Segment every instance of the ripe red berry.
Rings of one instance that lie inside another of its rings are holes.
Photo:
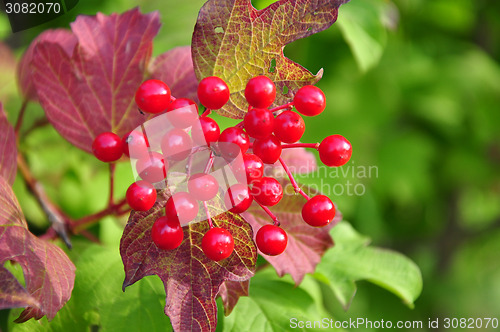
[[[180,246],[183,240],[183,231],[181,226],[178,220],[174,218],[169,218],[164,216],[157,219],[154,223],[151,230],[151,234],[153,241],[158,248],[165,250],[172,250]]]
[[[236,127],[228,127],[221,133],[218,141],[219,143],[218,145],[222,154],[227,158],[234,159],[240,152],[244,153],[248,150],[250,143],[249,135],[240,128]]]
[[[167,110],[167,114],[168,120],[172,123],[174,127],[184,129],[189,127],[193,125],[198,118],[198,107],[196,103],[192,100],[187,98],[177,98],[168,105]]]
[[[92,145],[92,150],[95,157],[101,161],[106,162],[112,162],[116,161],[122,157],[123,151],[123,146],[121,138],[117,135],[111,132],[102,133],[95,138]]]
[[[272,80],[265,76],[258,76],[249,80],[246,86],[245,91],[245,97],[247,101],[252,107],[259,108],[266,108],[270,106],[274,101],[276,96],[276,89],[274,84]]]
[[[171,93],[170,89],[167,84],[159,80],[152,79],[145,81],[141,84],[136,92],[135,97],[136,103],[141,110],[145,112],[154,114],[159,113],[166,110],[171,101]]]
[[[142,179],[151,183],[155,183],[164,180],[166,177],[168,169],[168,162],[164,158],[162,154],[155,152],[149,152],[148,154],[137,161],[136,165],[136,169],[138,174]]]
[[[218,181],[212,175],[203,173],[197,173],[190,177],[187,184],[189,192],[194,199],[201,201],[207,201],[213,198],[217,195],[219,187]]]
[[[282,150],[281,143],[273,134],[268,137],[263,139],[258,139],[253,142],[253,153],[259,157],[264,163],[269,164],[273,164],[278,161],[281,155]]]
[[[176,218],[183,224],[187,223],[195,219],[198,214],[199,208],[198,203],[189,193],[185,192],[177,192],[170,197],[167,201],[165,208],[166,212],[166,216],[170,218]]]
[[[127,190],[126,195],[126,199],[128,204],[133,210],[140,211],[146,211],[152,208],[155,202],[157,197],[157,193],[153,185],[147,181],[139,180],[139,181],[132,183]]]
[[[163,137],[161,141],[161,148],[164,156],[165,156],[169,159],[177,161],[183,160],[187,158],[191,152],[192,148],[192,142],[191,138],[184,130],[177,128],[173,128],[166,133]]]
[[[229,99],[230,95],[229,89],[226,83],[220,78],[215,76],[211,76],[205,78],[201,80],[198,86],[197,93],[199,99],[202,105],[203,105],[208,109],[219,109],[225,105]]]
[[[283,229],[278,226],[268,224],[261,227],[258,231],[256,235],[256,243],[259,250],[266,255],[275,256],[283,253],[287,245],[287,234]]]
[[[141,132],[134,130],[123,136],[122,140],[123,152],[126,156],[131,158],[138,159],[147,155],[148,153],[148,149],[149,143],[145,135]]]
[[[345,164],[350,160],[352,153],[352,147],[349,141],[340,135],[332,135],[325,138],[320,144],[318,149],[320,158],[323,163],[328,166],[332,167],[336,167],[341,166]]]
[[[335,215],[335,206],[332,202],[327,196],[323,195],[318,195],[309,199],[304,205],[302,209],[302,217],[305,222],[310,225],[316,227],[322,227],[327,225],[334,219]]]
[[[274,133],[277,138],[282,142],[287,143],[294,143],[298,141],[302,136],[305,130],[305,125],[304,121],[301,116],[297,113],[292,111],[284,111],[279,115],[275,118],[274,125]]]
[[[294,105],[298,112],[306,116],[314,116],[318,115],[323,112],[326,106],[326,99],[324,94],[320,88],[311,85],[307,85],[299,89],[295,95],[293,101]]]
[[[243,160],[247,182],[250,183],[255,180],[262,178],[264,171],[264,164],[260,158],[254,154],[246,153],[244,154],[243,155]]]
[[[265,206],[273,206],[277,204],[281,200],[283,196],[283,189],[280,183],[276,179],[269,177],[261,177],[263,178],[253,181],[251,187],[251,193],[256,201]]]
[[[210,259],[214,261],[219,261],[229,257],[233,251],[234,247],[234,240],[230,232],[225,229],[224,228],[211,228],[203,237],[202,242],[202,249],[205,255]]]
[[[249,136],[254,138],[259,139],[265,138],[271,135],[274,129],[274,115],[270,110],[262,108],[253,108],[245,114],[244,121],[244,125],[245,129]]]
[[[224,200],[226,208],[231,212],[236,213],[241,213],[247,210],[251,206],[253,199],[250,193],[250,190],[247,185],[237,183],[229,187],[225,195]]]
[[[211,118],[204,116],[199,118],[199,122],[195,123],[192,128],[191,135],[194,142],[199,145],[210,145],[210,143],[215,142],[219,139],[220,135],[220,130],[219,126],[216,121]]]

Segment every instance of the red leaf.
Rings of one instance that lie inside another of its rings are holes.
[[[4,177],[8,182],[11,186],[13,184],[15,179],[17,168],[17,151],[16,140],[14,131],[13,127],[9,123],[3,108],[2,104],[0,102],[0,142],[2,142],[0,145],[0,176]]]
[[[0,266],[0,310],[3,309],[32,306],[39,307],[39,303],[29,293],[8,270],[2,266]]]
[[[228,280],[221,284],[219,291],[219,295],[222,299],[225,311],[225,315],[227,316],[231,313],[238,301],[240,296],[249,296],[249,286],[250,280],[242,281],[230,281]]]
[[[252,5],[250,0],[212,0],[206,2],[200,11],[192,40],[192,50],[195,73],[198,79],[214,75],[223,78],[229,86],[231,93],[230,101],[218,112],[222,115],[234,118],[243,118],[248,106],[243,95],[246,83],[251,77],[265,74],[274,81],[279,92],[286,88],[288,93],[277,93],[276,104],[283,104],[291,100],[294,92],[304,85],[317,83],[322,76],[322,69],[315,75],[300,65],[285,57],[283,53],[285,45],[328,28],[336,21],[339,6],[349,0],[281,0],[262,10],[256,10]]]
[[[198,102],[196,90],[197,91],[198,82],[195,75],[191,55],[191,46],[184,46],[175,48],[160,55],[154,59],[150,67],[151,77],[157,79],[164,81],[171,89],[173,96],[192,99]]]
[[[134,98],[135,91],[143,80],[152,49],[152,41],[160,26],[158,13],[141,14],[137,8],[119,15],[115,14],[108,16],[99,13],[95,16],[79,16],[71,26],[73,34],[78,40],[71,57],[58,41],[40,41],[34,47],[32,63],[33,73],[32,77],[38,97],[50,121],[61,135],[77,147],[90,152],[93,138],[104,131],[111,131],[121,135],[133,129],[144,121],[144,117],[138,113]]]
[[[333,247],[333,241],[328,231],[343,218],[338,210],[336,216],[328,226],[320,228],[311,227],[303,221],[301,214],[301,210],[305,200],[302,196],[294,193],[289,181],[283,181],[282,183],[285,193],[280,203],[270,209],[278,218],[282,227],[286,232],[288,236],[288,244],[285,250],[281,255],[275,256],[267,256],[259,252],[276,270],[279,276],[289,273],[297,284],[301,282],[306,273],[313,273],[322,256],[328,248]],[[251,224],[255,235],[261,226],[272,222],[269,216],[257,205],[253,204],[248,211],[242,214],[246,221]],[[316,195],[318,193],[305,186],[300,187],[310,196]]]
[[[1,176],[0,179],[0,265],[9,259],[18,262],[23,268],[27,291],[39,305],[33,305],[33,303],[25,303],[27,307],[15,322],[23,322],[31,318],[39,319],[45,315],[49,320],[53,318],[57,312],[69,299],[73,288],[75,273],[75,268],[73,264],[62,250],[53,244],[39,239],[29,232],[18,202],[10,186]],[[8,288],[12,280],[1,278],[0,283],[0,289]],[[17,303],[12,303],[12,307],[18,307]]]
[[[184,227],[184,241],[176,250],[168,251],[158,249],[152,241],[150,232],[152,225],[157,218],[163,214],[165,202],[168,196],[164,194],[161,201],[151,210],[147,212],[132,212],[121,239],[120,250],[126,273],[123,289],[146,276],[156,274],[161,278],[164,284],[166,293],[166,300],[165,313],[169,316],[175,331],[215,331],[217,320],[217,309],[215,299],[223,282],[227,280],[236,281],[243,281],[248,279],[252,276],[256,262],[256,249],[252,239],[252,231],[250,225],[237,215],[226,213],[213,218],[214,225],[229,230],[235,239],[235,248],[233,254],[228,258],[219,262],[215,262],[207,258],[201,250],[201,241],[203,236],[209,228],[206,221],[194,223]]]

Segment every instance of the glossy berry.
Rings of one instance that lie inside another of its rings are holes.
[[[101,161],[106,162],[112,162],[116,161],[122,157],[123,151],[123,146],[121,138],[117,135],[111,132],[106,132],[97,136],[94,140],[92,146],[92,150],[95,157]]]
[[[304,205],[302,209],[302,217],[305,222],[310,225],[316,227],[322,227],[327,225],[334,219],[335,215],[335,207],[331,200],[326,196],[322,195],[318,195],[309,199]]]
[[[145,81],[141,84],[136,92],[135,96],[135,100],[137,105],[142,111],[155,114],[165,111],[169,105],[171,101],[171,93],[170,89],[167,84],[159,80],[152,79]]]
[[[217,182],[216,178],[209,174],[197,173],[190,177],[187,184],[189,192],[194,199],[201,201],[207,201],[213,198],[217,195],[219,187],[218,180]]]
[[[265,76],[258,76],[249,80],[246,86],[245,91],[245,97],[247,101],[252,107],[259,108],[267,108],[274,102],[276,95],[276,89],[274,84],[272,80]]]
[[[247,210],[251,206],[253,199],[250,193],[250,190],[247,185],[238,183],[233,185],[229,187],[224,197],[225,206],[230,212],[237,213],[241,213]]]
[[[256,243],[259,250],[266,255],[275,256],[283,253],[287,245],[287,234],[283,229],[278,226],[268,224],[261,227],[258,231],[256,235]]]
[[[221,228],[212,228],[202,237],[202,249],[205,255],[210,259],[214,261],[219,261],[229,257],[233,251],[234,247],[234,240],[230,232],[225,229]]]
[[[210,145],[210,143],[215,142],[219,139],[220,135],[220,130],[219,126],[216,121],[211,118],[204,116],[199,118],[199,122],[194,124],[192,128],[191,135],[193,140],[195,144],[200,145]]]
[[[229,127],[224,130],[220,135],[218,142],[219,142],[218,147],[219,145],[220,150],[224,157],[232,159],[236,157],[240,152],[244,153],[248,150],[250,143],[249,135],[240,128],[236,127]]]
[[[253,108],[245,114],[244,121],[244,125],[245,129],[249,136],[254,138],[259,139],[265,138],[271,135],[274,129],[274,116],[272,112],[267,109],[261,108]]]
[[[255,200],[259,203],[265,206],[273,206],[277,204],[281,200],[283,196],[283,189],[280,183],[276,179],[269,177],[261,177],[263,178],[253,181],[251,187],[251,193]]]
[[[122,141],[123,152],[126,156],[131,158],[138,159],[147,155],[148,153],[148,149],[149,143],[146,137],[143,133],[136,130],[134,130],[123,136]]]
[[[219,109],[225,105],[229,99],[230,95],[229,89],[226,83],[220,78],[215,76],[211,76],[205,78],[201,80],[198,86],[197,93],[199,99],[202,105],[209,109]]]
[[[140,211],[147,211],[152,208],[156,200],[157,196],[156,190],[152,184],[146,181],[141,180],[131,184],[127,190],[126,195],[126,200],[128,204],[133,210]]]
[[[187,98],[177,98],[170,103],[166,110],[168,119],[173,125],[174,127],[184,129],[189,127],[193,125],[198,118],[198,107],[196,103],[192,100]]]
[[[161,148],[164,156],[165,156],[169,159],[177,161],[183,160],[187,158],[191,152],[192,148],[192,142],[191,138],[184,130],[177,128],[173,128],[166,133],[163,137],[161,141]]]
[[[318,150],[321,161],[326,165],[332,167],[336,167],[341,166],[345,164],[350,160],[352,153],[352,147],[349,141],[340,135],[332,135],[325,138],[320,144]]]
[[[264,163],[269,164],[273,164],[278,161],[281,155],[282,150],[281,143],[279,139],[273,135],[263,139],[258,139],[253,142],[253,153],[259,157]]]
[[[302,136],[305,130],[305,125],[304,121],[301,116],[297,113],[292,111],[284,111],[279,115],[275,118],[274,125],[274,133],[277,138],[282,142],[287,143],[294,143],[298,141]]]
[[[314,116],[318,115],[323,112],[326,106],[326,99],[324,94],[321,89],[311,85],[307,85],[299,89],[295,95],[293,101],[294,105],[298,112],[306,116]]]
[[[243,162],[245,169],[246,178],[248,183],[250,183],[255,180],[262,178],[264,171],[264,164],[260,158],[254,154],[246,153],[244,154],[243,155]]]
[[[174,218],[169,218],[164,216],[157,219],[154,223],[151,230],[151,234],[153,241],[158,248],[165,250],[172,250],[180,246],[183,240],[183,231],[181,226],[178,220]]]
[[[155,152],[149,152],[148,154],[137,161],[136,165],[136,169],[138,174],[142,179],[151,183],[155,183],[164,180],[166,177],[168,169],[168,162],[164,158],[162,154]]]
[[[177,192],[170,197],[167,201],[165,208],[166,216],[170,218],[177,218],[183,224],[187,223],[195,219],[198,214],[199,208],[198,203],[195,198],[186,192]]]

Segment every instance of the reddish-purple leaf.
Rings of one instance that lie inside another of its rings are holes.
[[[198,84],[194,71],[191,54],[191,46],[184,46],[175,48],[160,55],[154,59],[150,67],[151,77],[157,79],[164,81],[171,89],[172,95],[178,98],[187,98],[198,101],[196,92]]]
[[[65,52],[68,57],[72,55],[74,48],[77,44],[77,40],[75,36],[71,31],[64,29],[56,29],[54,30],[47,30],[42,33],[33,41],[25,52],[18,64],[17,73],[18,84],[21,92],[26,99],[33,100],[37,100],[34,84],[31,63],[33,59],[33,54],[36,44],[43,42],[48,42],[58,44]]]
[[[219,290],[219,295],[223,302],[225,315],[227,316],[231,313],[238,301],[240,296],[249,296],[249,286],[250,280],[242,281],[228,281],[223,282]]]
[[[32,60],[33,80],[38,98],[50,121],[62,136],[76,146],[86,151],[90,151],[93,138],[102,132],[111,131],[121,135],[135,128],[144,121],[144,117],[138,113],[134,98],[135,91],[144,78],[152,50],[152,41],[160,26],[158,13],[141,14],[137,8],[119,15],[115,14],[108,16],[99,13],[95,16],[80,16],[71,24],[72,32],[78,41],[71,56],[58,41],[39,41],[34,47]]]
[[[289,273],[297,284],[301,282],[306,273],[312,273],[315,269],[325,251],[329,248],[333,246],[333,241],[328,231],[341,220],[342,216],[338,210],[335,218],[328,226],[320,228],[311,227],[303,221],[301,214],[302,207],[306,201],[301,195],[295,194],[289,181],[282,181],[282,183],[285,193],[280,203],[270,209],[278,218],[282,227],[286,232],[288,236],[288,243],[286,249],[281,255],[275,256],[262,255],[276,270],[278,275],[282,276],[286,273]],[[257,205],[253,204],[248,211],[243,214],[244,219],[251,224],[255,235],[261,226],[272,222],[269,216]],[[318,193],[305,185],[300,187],[310,196],[314,196]]]
[[[39,307],[39,303],[31,295],[7,269],[0,265],[0,310],[3,309],[32,306]]]
[[[315,75],[300,65],[285,57],[283,51],[286,45],[298,39],[303,38],[326,29],[336,21],[339,6],[349,0],[281,0],[262,10],[256,10],[252,5],[250,0],[209,0],[200,10],[192,41],[192,50],[195,73],[198,79],[214,75],[223,78],[227,83],[231,92],[230,101],[218,112],[222,115],[234,118],[243,118],[248,106],[244,96],[244,90],[247,82],[252,76],[267,75],[275,82],[278,93],[275,103],[280,104],[290,101],[295,91],[304,85],[316,83],[322,76],[322,69]]]
[[[8,182],[11,186],[13,184],[15,179],[17,168],[17,151],[16,140],[14,130],[10,124],[3,109],[2,103],[0,103],[0,176],[4,177]]]
[[[31,295],[38,305],[31,303],[26,303],[27,308],[22,313],[16,321],[23,322],[31,318],[39,319],[45,315],[49,320],[53,318],[57,312],[69,299],[73,288],[75,273],[75,268],[73,264],[62,250],[53,244],[39,239],[29,232],[18,202],[10,186],[4,179],[0,176],[0,267],[8,260],[13,260],[20,264],[23,270],[26,284],[26,291]],[[0,289],[8,288],[9,286],[3,283],[9,283],[13,281],[1,278],[0,283]]]
[[[228,258],[219,262],[214,262],[206,257],[201,248],[201,241],[203,236],[209,228],[208,222],[204,221],[190,224],[184,227],[184,241],[178,248],[170,251],[158,249],[151,239],[151,228],[155,220],[163,214],[163,209],[167,195],[163,194],[161,200],[148,212],[132,212],[121,239],[120,250],[126,273],[123,289],[148,275],[158,275],[164,283],[166,294],[166,302],[165,313],[169,316],[175,331],[215,331],[217,322],[217,309],[215,299],[223,282],[227,280],[236,281],[243,281],[249,279],[253,274],[257,256],[250,225],[237,215],[226,213],[213,218],[214,225],[228,230],[234,236],[235,246],[233,254]]]

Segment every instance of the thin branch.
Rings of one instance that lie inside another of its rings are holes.
[[[310,198],[300,187],[294,178],[290,170],[282,158],[281,156],[279,159],[279,160],[286,173],[289,178],[294,189],[296,193],[300,193],[306,200],[309,200]]]
[[[23,102],[21,106],[17,120],[15,126],[15,132],[17,138],[19,136],[19,132],[23,122],[24,116],[29,100],[26,97]]]

